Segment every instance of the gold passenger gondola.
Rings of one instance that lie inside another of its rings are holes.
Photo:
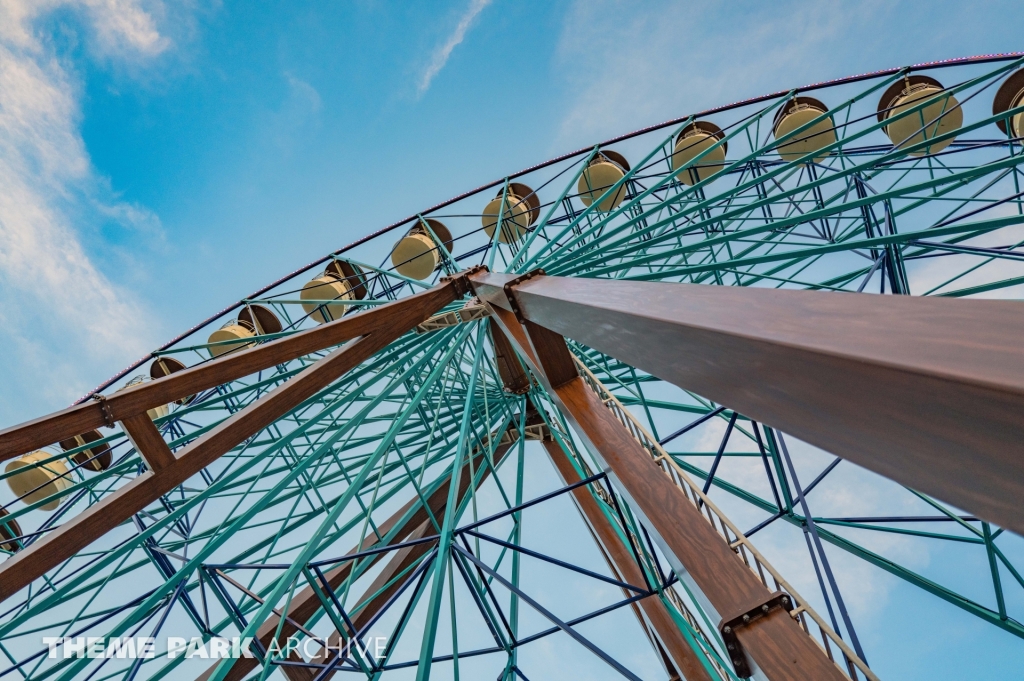
[[[963,113],[958,101],[953,95],[944,92],[943,86],[935,79],[921,75],[908,75],[888,88],[880,98],[877,109],[878,122],[892,121],[884,126],[885,133],[897,148],[906,148],[959,129],[963,121]],[[912,156],[921,156],[943,150],[955,140],[953,136],[907,153]],[[897,119],[899,115],[921,106],[918,110]]]
[[[159,357],[150,365],[150,375],[153,380],[158,379],[183,370],[187,368],[183,363],[176,359],[169,357]],[[194,394],[174,401],[176,404],[183,405],[189,404],[196,396]]]
[[[998,115],[1008,110],[1024,106],[1024,68],[1012,74],[1002,84],[998,90],[993,101],[993,115]],[[1024,137],[1024,112],[1019,112],[1009,117],[1009,127],[1007,127],[1007,118],[999,118],[996,123],[1000,130],[1012,137],[1019,138]]]
[[[65,498],[65,493],[74,483],[65,460],[57,459],[45,462],[56,455],[43,450],[37,450],[13,460],[6,465],[5,472],[11,475],[7,479],[8,484],[13,493],[24,503],[29,505],[58,494],[38,508],[45,511],[55,510]]]
[[[71,459],[84,470],[98,472],[108,469],[112,462],[112,453],[109,445],[105,442],[72,455]],[[95,429],[86,433],[58,442],[61,449],[66,452],[103,439],[103,435]]]
[[[499,190],[495,198],[490,201],[484,209],[481,217],[483,228],[488,237],[493,238],[504,194],[505,205],[498,240],[502,243],[511,243],[519,240],[536,221],[539,216],[540,204],[539,199],[530,187],[520,183],[509,183],[507,191]]]
[[[208,339],[208,343],[225,343],[212,346],[208,349],[212,357],[217,357],[227,352],[243,347],[251,347],[254,343],[243,340],[258,335],[279,333],[283,327],[276,315],[269,309],[260,305],[246,305],[240,312],[236,320],[229,322],[211,334]]]
[[[819,100],[804,96],[797,96],[786,102],[777,113],[773,125],[774,138],[779,139],[809,124],[816,119],[822,118],[809,127],[794,135],[777,149],[779,156],[787,162],[794,162],[810,154],[815,154],[808,162],[818,163],[828,156],[829,151],[821,151],[835,143],[837,139],[834,122],[831,116],[821,117],[828,112],[828,107]]]
[[[673,171],[686,166],[701,154],[705,154],[697,163],[677,175],[677,179],[682,183],[691,186],[720,172],[725,168],[725,159],[729,145],[725,141],[715,149],[711,148],[726,136],[721,128],[708,121],[695,121],[680,132],[676,139],[671,160],[671,166]]]
[[[300,294],[300,299],[307,302],[302,303],[303,310],[317,323],[328,323],[343,316],[349,306],[345,304],[328,304],[313,301],[352,301],[364,299],[367,293],[365,276],[359,268],[345,261],[335,260],[328,265],[320,276],[305,284]]]
[[[400,275],[419,280],[425,280],[439,265],[442,258],[440,251],[430,232],[442,243],[447,251],[451,253],[453,242],[450,230],[440,221],[428,218],[424,220],[430,230],[419,221],[394,245],[391,256],[392,264]]]
[[[22,531],[20,526],[16,520],[12,519],[3,520],[9,516],[8,510],[0,506],[0,541],[0,549],[13,554],[21,549],[19,542],[15,539],[22,536]]]
[[[596,211],[607,212],[615,209],[624,199],[626,192],[625,182],[602,199],[601,198],[608,190],[623,178],[630,169],[629,163],[622,155],[610,150],[602,150],[595,154],[580,177],[577,186],[579,197],[583,204],[588,207],[597,201]]]

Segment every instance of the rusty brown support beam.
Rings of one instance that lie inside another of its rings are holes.
[[[424,305],[397,308],[372,332],[357,339],[334,351],[267,394],[229,417],[209,431],[175,453],[174,462],[156,471],[147,471],[113,493],[101,500],[0,565],[0,601],[6,599],[73,555],[206,467],[245,439],[258,432],[368,358],[420,322],[429,312]],[[186,372],[179,372],[154,383],[174,378]],[[190,387],[183,392],[192,393]]]
[[[1024,430],[1024,302],[855,294],[536,276],[516,286],[515,293],[523,318],[747,415],[891,479],[1023,534],[1024,459],[1021,455]],[[496,300],[509,275],[478,274],[473,277],[488,298]]]
[[[727,621],[766,601],[772,596],[705,519],[579,376],[553,389],[542,368],[558,361],[557,356],[540,359],[534,352],[552,347],[549,338],[533,344],[524,325],[517,319],[503,287],[509,278],[502,275],[476,274],[472,279],[477,295],[491,306],[493,316],[579,435],[600,458],[619,491],[625,494],[658,540],[679,576],[692,584],[708,612]],[[801,630],[785,609],[776,609],[735,632],[751,667],[760,670],[771,681],[801,681],[807,679],[843,681],[845,677],[811,638]],[[526,286],[546,277],[531,279]]]
[[[492,341],[495,356],[495,360],[504,389],[509,392],[517,394],[522,394],[530,390],[530,379],[519,360],[510,342],[495,321],[487,320],[488,328]]]
[[[675,623],[665,603],[654,595],[633,604],[634,612],[651,637],[654,645],[665,661],[669,672],[690,681],[711,681],[711,677],[705,669],[699,658]],[[578,509],[605,557],[612,572],[621,581],[638,586],[645,585],[644,577],[630,550],[622,541],[591,491],[585,488],[577,488],[571,492]],[[564,484],[568,485],[577,483],[582,479],[565,452],[557,442],[544,440],[542,444]],[[626,597],[636,595],[624,590]]]
[[[143,413],[125,418],[122,422],[122,426],[132,444],[143,459],[151,471],[159,471],[174,463],[176,459],[148,414]]]
[[[378,331],[390,331],[395,324],[402,325],[414,318],[413,327],[462,294],[456,281],[448,281],[424,292],[351,315],[321,326],[243,350],[228,353],[212,361],[117,392],[101,400],[92,400],[46,416],[0,431],[0,461],[16,457],[44,446],[88,432],[174,401],[332,346]]]
[[[450,474],[427,498],[426,506],[420,503],[415,511],[407,517],[408,511],[420,501],[415,497],[385,521],[377,525],[379,533],[376,544],[372,546],[354,547],[348,553],[397,544],[424,536],[434,527],[430,519],[443,517],[447,502],[451,480]],[[295,623],[304,624],[323,606],[313,589],[307,586],[293,596],[277,643],[283,648],[287,639],[298,631]],[[365,594],[373,594],[391,578],[381,581],[383,575],[395,575],[433,546],[430,542],[400,549],[392,554],[380,553],[369,557],[369,567],[386,556],[391,556],[388,563]],[[353,619],[357,627],[374,615],[401,584],[396,584],[366,605]],[[258,663],[256,658],[236,658],[223,681],[241,681]],[[347,578],[354,562],[348,561],[324,573],[332,589],[339,587]],[[278,615],[272,615],[260,626],[255,636],[268,648],[280,621]],[[316,675],[308,668],[286,665],[281,668],[290,681],[307,681]],[[458,498],[461,503],[468,491],[470,483],[470,464],[467,460],[463,465],[463,474],[459,476]],[[494,460],[497,466],[514,443],[508,443],[495,447]],[[483,452],[473,457],[473,466],[478,470],[485,464]],[[211,676],[217,665],[215,664],[196,680],[203,681]],[[481,478],[481,484],[491,472],[485,465]],[[391,539],[382,544],[383,536],[387,535],[397,528]]]
[[[601,457],[621,492],[625,493],[667,550],[666,554],[707,600],[708,610],[727,620],[767,600],[771,595],[718,534],[584,382],[581,377],[554,390],[555,399],[577,431]],[[773,681],[807,679],[844,679],[842,675],[817,645],[784,610],[778,610],[736,633],[752,661]],[[760,629],[771,629],[771,636],[761,637],[753,635]]]

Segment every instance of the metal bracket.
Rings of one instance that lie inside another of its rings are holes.
[[[789,595],[777,590],[765,600],[742,614],[720,624],[719,629],[729,655],[732,660],[736,674],[742,678],[748,678],[753,675],[741,644],[736,634],[737,630],[747,626],[759,619],[769,616],[772,612],[781,609],[789,610],[791,599]]]
[[[536,379],[531,376],[527,380],[525,385],[515,390],[507,387],[503,387],[503,391],[510,394],[520,395],[524,395],[529,393],[537,383],[536,384]]]
[[[115,424],[115,421],[106,398],[101,394],[94,394],[91,398],[99,402],[105,425],[108,428],[113,428]]]
[[[481,264],[469,268],[452,275],[439,278],[439,283],[446,283],[453,282],[459,295],[472,294],[473,290],[468,278],[475,273],[483,271],[489,271],[486,265]]]
[[[490,315],[489,309],[477,299],[473,298],[467,302],[462,309],[434,315],[415,327],[414,331],[419,334],[431,332],[486,318]]]
[[[503,289],[516,318],[521,324],[526,321],[523,317],[516,298],[512,290],[520,284],[528,280],[537,276],[542,276],[546,274],[543,269],[538,268],[509,281],[504,284]]]

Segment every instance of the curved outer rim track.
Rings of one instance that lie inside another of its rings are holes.
[[[808,92],[820,89],[894,74],[903,70],[921,71],[951,66],[1006,61],[1024,57],[1024,52],[1011,52],[954,58],[880,70],[811,84],[802,87],[777,91],[748,99],[678,117],[600,142],[598,146],[603,147],[651,132],[681,123],[691,116],[698,118],[773,99],[791,93]],[[417,213],[358,239],[312,262],[289,273],[214,314],[134,362],[74,402],[72,406],[92,397],[154,357],[153,353],[167,349],[204,326],[243,304],[244,300],[255,298],[293,277],[318,265],[336,256],[417,219]],[[418,214],[427,214],[500,184],[506,180],[520,177],[529,173],[589,152],[594,147],[591,145],[556,157],[513,173],[456,196],[423,210]]]

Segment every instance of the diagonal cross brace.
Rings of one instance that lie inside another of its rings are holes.
[[[165,452],[155,470],[147,471],[0,565],[0,602],[17,592],[207,466],[241,442],[267,426],[388,345],[445,304],[454,300],[458,292],[455,282],[448,282],[421,294],[367,312],[365,316],[384,311],[373,316],[370,324],[349,325],[347,334],[355,328],[362,332],[357,339],[334,351],[260,399],[246,406],[168,458]],[[224,376],[243,371],[239,376],[261,368],[264,361],[272,366],[293,353],[308,354],[311,340],[279,346],[293,340],[295,336],[239,353],[238,358],[270,348],[255,358],[229,365],[230,371],[216,362],[161,378],[138,388],[126,390],[106,400],[116,419],[127,419],[149,408],[198,391],[200,381],[221,383]],[[49,443],[51,435],[60,438],[77,429],[80,419],[88,418],[95,405],[85,404],[1,433],[0,444],[17,449],[26,441]],[[148,457],[154,458],[152,445],[157,444],[144,436]],[[130,401],[114,402],[118,395],[134,395]],[[321,334],[316,344],[335,337]],[[179,378],[191,372],[193,381]],[[41,427],[49,418],[50,427]],[[353,315],[353,321],[365,315]]]
[[[456,280],[452,280],[426,291],[336,320],[324,325],[243,350],[229,353],[209,362],[93,400],[0,431],[0,462],[65,439],[144,413],[148,410],[321,350],[379,331],[392,332],[399,325],[397,336],[413,327],[405,328],[407,315],[417,318],[414,326],[445,305],[461,296]]]

